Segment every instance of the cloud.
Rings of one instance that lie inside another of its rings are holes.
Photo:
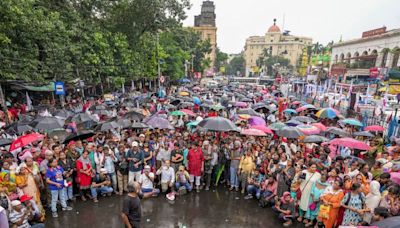
[[[268,28],[273,22],[273,18],[277,18],[278,24],[282,30],[283,20],[283,15],[285,15],[285,19],[284,30],[291,30],[291,34],[312,37],[314,42],[327,43],[332,40],[338,41],[342,34],[344,40],[361,37],[362,32],[368,30],[380,27],[384,25],[389,29],[400,28],[400,11],[398,7],[398,0],[215,0],[217,19],[218,35],[217,33],[218,45],[223,51],[230,53],[239,53],[244,47],[246,38],[253,35],[264,35]],[[192,8],[187,12],[188,18],[184,21],[184,25],[189,26],[193,26],[194,22],[194,15],[200,14],[202,0],[191,0]]]

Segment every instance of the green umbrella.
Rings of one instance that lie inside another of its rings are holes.
[[[193,122],[189,122],[186,126],[190,127],[194,127],[198,125],[199,122],[197,121],[191,121]]]
[[[172,116],[182,116],[187,115],[183,112],[178,110],[179,111],[174,111],[169,114]]]
[[[210,109],[212,109],[218,111],[224,109],[224,107],[218,104],[218,105],[211,106]]]
[[[282,129],[282,128],[288,126],[281,122],[275,122],[277,123],[272,123],[274,124],[269,125],[269,128],[275,131]]]

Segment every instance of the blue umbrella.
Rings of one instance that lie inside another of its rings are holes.
[[[343,123],[356,126],[363,127],[364,125],[358,120],[351,118],[346,119],[342,120],[342,124]]]
[[[189,83],[192,81],[187,78],[182,78],[177,81],[180,83]]]
[[[201,101],[198,97],[194,97],[193,100],[193,102],[197,105],[201,105]]]
[[[297,111],[293,109],[285,109],[283,112],[290,114],[297,114]]]

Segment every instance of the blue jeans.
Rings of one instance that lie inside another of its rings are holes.
[[[239,181],[237,173],[237,168],[231,167],[230,168],[230,181],[231,187],[237,187],[238,189],[239,185]]]
[[[175,185],[176,189],[179,190],[179,188],[183,186],[185,187],[187,191],[191,191],[192,189],[192,188],[189,182],[184,183],[176,182]]]
[[[160,189],[154,188],[155,189],[149,188],[143,188],[141,189],[142,193],[148,193],[153,192],[153,189],[155,191],[154,195],[158,195],[160,193]]]
[[[66,199],[67,200],[71,200],[73,197],[73,186],[68,186],[70,187],[65,187],[63,188]]]
[[[107,174],[109,177],[112,183],[113,189],[115,192],[117,188],[117,176],[115,172],[113,173],[109,173]]]
[[[57,212],[57,202],[59,198],[62,208],[66,208],[67,206],[65,193],[64,189],[59,189],[61,190],[50,190],[51,194],[51,209],[53,213]]]
[[[91,193],[93,198],[97,198],[98,192],[100,192],[100,194],[104,194],[111,193],[113,192],[113,188],[108,186],[102,186],[104,187],[99,187],[95,188],[91,187],[90,190],[91,188]]]
[[[257,187],[254,185],[249,185],[248,184],[247,189],[248,194],[255,195],[257,199],[260,199],[261,195],[261,189]]]

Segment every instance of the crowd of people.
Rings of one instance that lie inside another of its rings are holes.
[[[295,114],[284,111],[288,109],[295,109],[305,105],[292,98],[282,98],[268,90],[258,95],[256,89],[237,89],[233,92],[253,95],[251,99],[238,105],[230,102],[226,103],[224,99],[236,99],[225,94],[217,95],[218,91],[210,91],[187,107],[185,113],[171,115],[172,109],[181,106],[171,104],[173,100],[177,100],[182,91],[171,92],[176,98],[149,98],[148,105],[134,110],[147,118],[162,118],[167,120],[173,128],[144,128],[121,127],[105,131],[98,131],[89,137],[66,141],[48,135],[12,151],[5,147],[1,147],[0,168],[0,227],[44,227],[45,215],[55,217],[72,210],[71,202],[76,200],[97,202],[112,195],[137,194],[143,199],[166,196],[167,200],[177,200],[184,195],[193,192],[208,191],[219,186],[225,186],[229,191],[242,193],[244,199],[257,201],[258,206],[272,209],[285,227],[297,223],[302,223],[307,227],[327,227],[368,225],[400,214],[400,187],[396,178],[400,175],[400,163],[397,159],[400,152],[400,146],[393,137],[386,145],[381,131],[372,132],[373,137],[353,136],[370,146],[367,151],[355,149],[350,145],[343,146],[320,142],[304,142],[304,137],[286,137],[278,134],[279,129],[268,131],[268,126],[286,122],[294,115],[312,117],[325,127],[336,127],[350,134],[359,131],[359,127],[341,123],[339,117],[329,118],[319,118],[315,116],[316,109],[305,109]],[[242,134],[245,129],[253,129],[247,114],[240,114],[240,109],[263,101],[267,108],[255,114],[265,120],[266,136]],[[215,116],[223,117],[236,123],[237,131],[211,131],[196,125]],[[136,198],[123,207],[123,221],[128,226],[137,227],[140,223],[141,213],[130,216],[128,208],[139,205]],[[120,103],[111,116],[102,116],[97,119],[107,121],[111,118],[122,118],[131,111],[120,98]],[[14,135],[2,129],[2,137],[15,139],[35,132],[44,133],[33,129]],[[106,105],[102,99],[93,99],[90,104],[81,104],[88,115],[94,114],[90,106]],[[320,135],[332,140],[339,135],[326,132],[322,127]],[[199,103],[207,101],[216,106],[204,106]],[[72,125],[72,131],[77,133],[76,125]],[[190,89],[186,93],[193,93]]]

